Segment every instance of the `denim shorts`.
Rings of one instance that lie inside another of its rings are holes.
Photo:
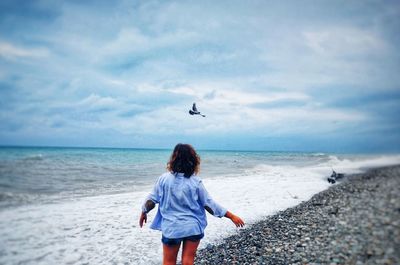
[[[173,238],[173,239],[162,236],[162,240],[161,238],[162,243],[163,243],[167,245],[175,245],[179,244],[183,241],[187,240],[191,241],[195,241],[201,240],[204,236],[203,232],[202,234],[196,235],[180,238]]]

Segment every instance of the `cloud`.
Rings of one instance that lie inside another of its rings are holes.
[[[318,135],[332,136],[331,142],[335,139],[351,139],[353,135],[365,133],[371,136],[392,139],[399,134],[397,127],[390,126],[398,121],[396,104],[400,97],[396,92],[400,85],[400,54],[397,48],[400,42],[398,4],[391,2],[381,5],[372,1],[358,2],[331,2],[322,4],[317,1],[308,1],[306,5],[291,1],[243,3],[239,1],[214,3],[210,1],[194,4],[189,2],[159,1],[136,2],[126,1],[90,3],[66,2],[61,5],[44,2],[23,4],[2,3],[0,54],[1,132],[0,144],[17,143],[23,139],[43,139],[54,135],[70,144],[75,140],[68,135],[96,138],[107,146],[119,138],[119,145],[157,146],[164,139],[199,141],[205,148],[218,141],[225,141],[222,146],[244,146],[245,138],[263,139],[267,137],[288,137],[284,142],[295,141],[300,134],[306,143]],[[199,119],[189,116],[187,112],[193,102],[197,102],[199,108],[208,117]],[[138,140],[134,145],[129,139]]]
[[[147,35],[143,33],[137,28],[133,27],[125,28],[120,30],[116,38],[102,47],[100,52],[102,52],[106,55],[118,55],[125,54],[134,55],[139,53],[141,54],[158,49],[166,48],[171,47],[183,46],[188,43],[193,44],[193,42],[196,38],[196,34],[192,32],[188,32],[180,30],[175,31],[157,35],[153,36]]]
[[[79,102],[77,103],[77,107],[81,107],[90,109],[91,110],[101,111],[108,110],[112,110],[118,107],[119,103],[118,102],[115,98],[109,97],[102,97],[96,94],[92,94],[90,95]]]
[[[24,48],[18,47],[10,43],[4,42],[0,42],[0,56],[9,59],[21,57],[33,57],[31,58],[40,57],[44,57],[48,56],[49,53],[47,49],[43,48]]]
[[[339,57],[339,58],[347,56],[353,57],[354,56],[361,56],[377,54],[386,53],[387,49],[385,42],[370,31],[346,27],[342,28],[325,29],[318,31],[307,31],[303,33],[306,41],[306,45],[310,47],[315,52],[321,55],[331,57]]]

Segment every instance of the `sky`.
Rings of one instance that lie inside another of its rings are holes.
[[[201,149],[384,153],[400,151],[400,1],[302,1],[31,1],[1,0],[0,5],[0,145],[121,147],[138,148],[171,148],[178,142],[190,143]],[[188,111],[194,101],[205,117],[188,115]]]

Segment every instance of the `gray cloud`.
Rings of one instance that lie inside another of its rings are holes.
[[[143,2],[119,1],[112,3],[105,1],[88,2],[72,1],[60,3],[43,1],[37,2],[18,2],[2,1],[1,6],[0,30],[0,100],[1,144],[14,144],[25,139],[41,143],[55,135],[73,145],[72,134],[82,137],[93,134],[108,146],[115,142],[111,139],[120,138],[118,145],[132,143],[127,139],[135,137],[143,145],[155,146],[151,139],[168,135],[173,139],[188,138],[192,135],[208,135],[211,143],[216,141],[211,135],[235,134],[236,140],[226,138],[227,145],[250,138],[302,135],[306,144],[308,137],[325,134],[342,139],[352,138],[352,133],[368,131],[371,138],[386,135],[388,140],[399,134],[398,127],[390,125],[397,122],[400,79],[398,73],[400,66],[399,40],[400,10],[398,2],[389,0],[384,4],[374,1],[331,1],[322,3],[317,1],[289,1],[215,2],[207,1],[200,3],[168,1],[147,1]],[[187,110],[193,101],[199,102],[208,118],[201,121],[187,119]],[[202,139],[202,144],[207,147],[207,139]]]

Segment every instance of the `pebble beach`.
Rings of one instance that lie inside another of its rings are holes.
[[[217,245],[209,245],[198,252],[195,264],[341,264],[400,264],[400,165],[382,168],[372,169],[362,174],[346,176],[344,180],[313,196],[310,200],[266,218],[241,230],[236,234],[227,238],[221,243]]]

